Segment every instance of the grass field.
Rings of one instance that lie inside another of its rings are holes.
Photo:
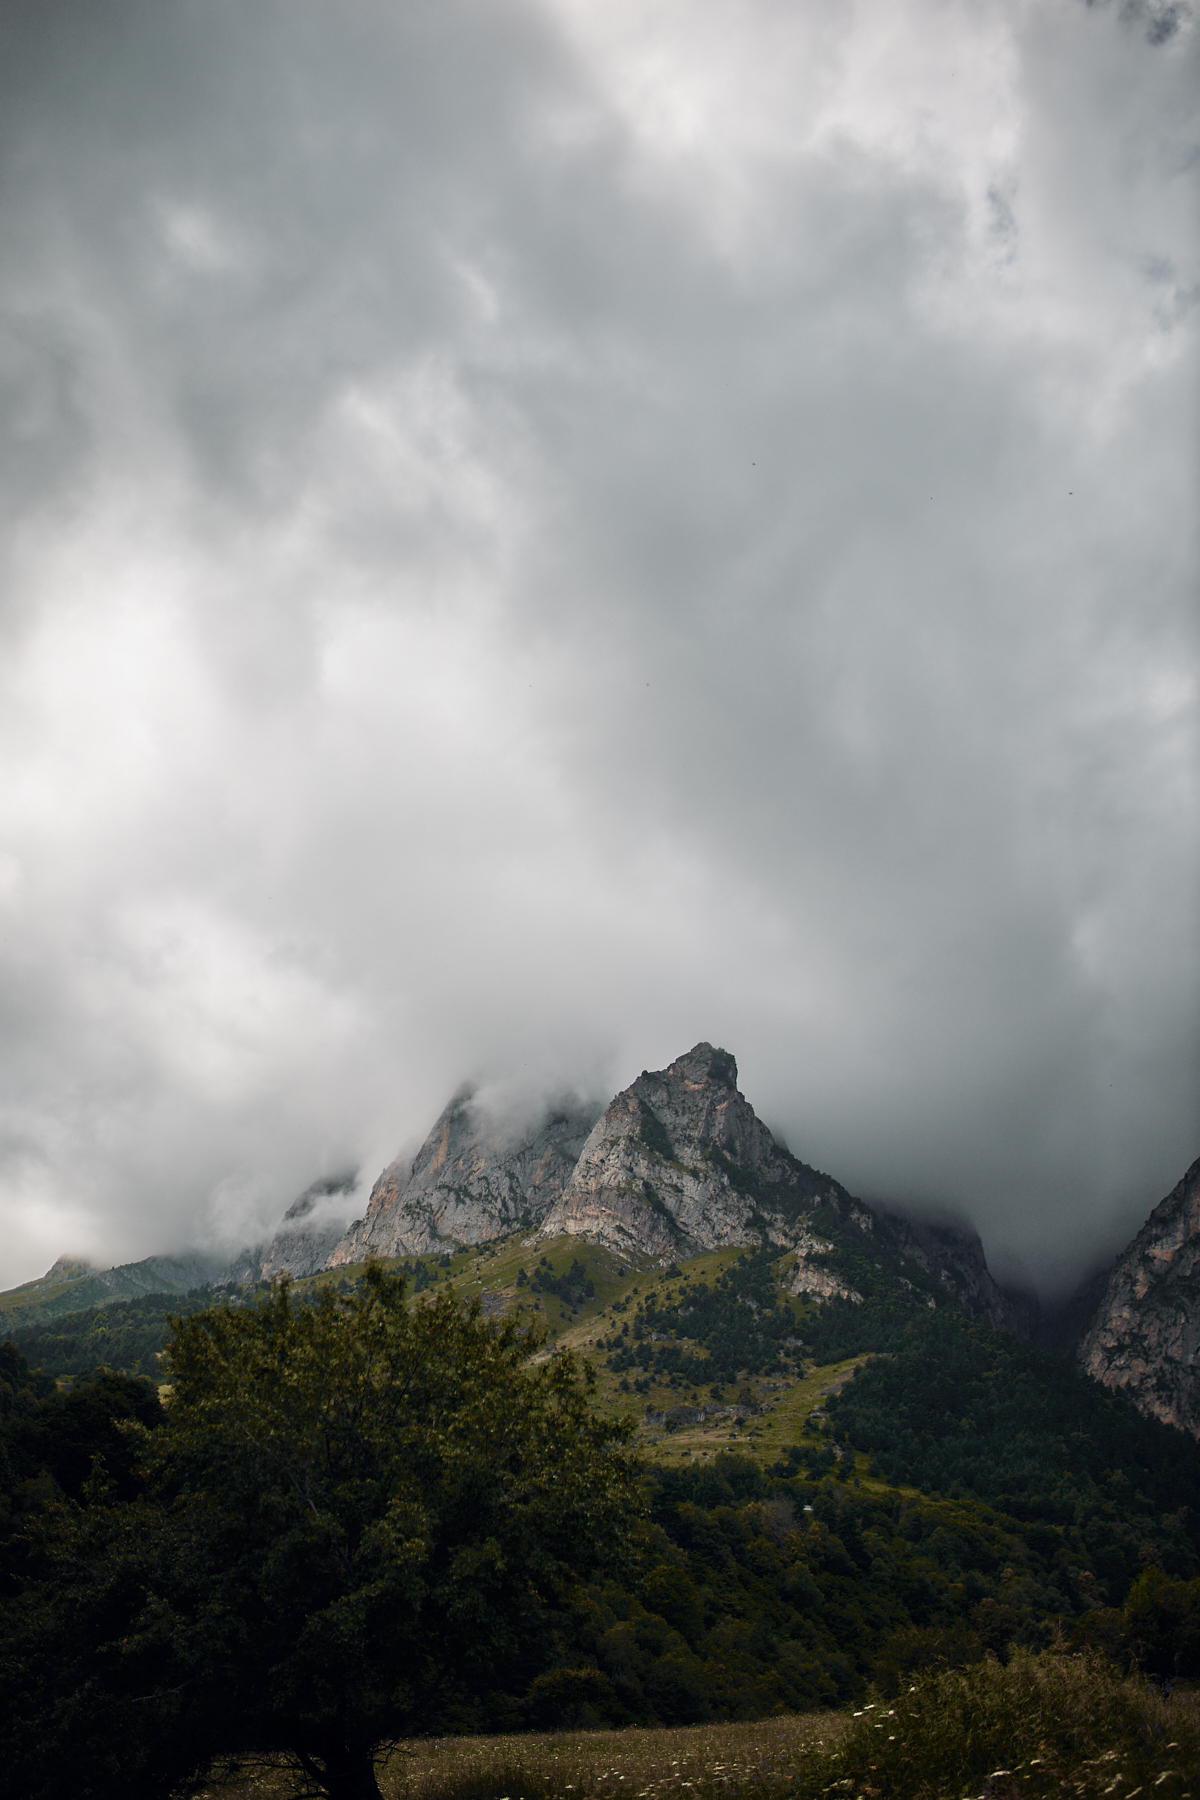
[[[817,1713],[746,1723],[402,1742],[381,1762],[378,1779],[386,1800],[785,1800],[1048,1800],[1200,1800],[1200,1694],[1180,1691],[1169,1703],[1137,1678],[1125,1678],[1097,1658],[1018,1654],[1007,1667],[994,1662],[926,1675],[896,1701],[865,1706],[855,1713]],[[202,1800],[287,1800],[305,1790],[302,1779],[282,1766],[251,1768],[202,1790]]]
[[[823,1713],[758,1722],[675,1728],[416,1740],[398,1745],[379,1769],[379,1782],[387,1800],[664,1800],[731,1800],[731,1796],[775,1796],[786,1792],[799,1766],[837,1741],[852,1723],[848,1715]],[[281,1769],[266,1769],[202,1790],[207,1800],[281,1800],[296,1792],[296,1777]]]

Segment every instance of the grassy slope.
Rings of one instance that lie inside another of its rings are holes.
[[[618,1376],[606,1368],[602,1341],[636,1316],[636,1310],[652,1290],[663,1304],[676,1296],[686,1281],[712,1283],[744,1254],[738,1249],[707,1252],[678,1264],[678,1274],[668,1276],[652,1258],[630,1261],[605,1247],[565,1236],[531,1245],[521,1233],[477,1251],[457,1254],[443,1267],[435,1257],[397,1259],[387,1265],[412,1272],[419,1263],[468,1297],[478,1294],[490,1308],[498,1306],[540,1326],[550,1334],[544,1355],[571,1349],[584,1357],[597,1371],[597,1404],[603,1412],[635,1419],[639,1447],[653,1460],[669,1462],[692,1456],[705,1457],[730,1447],[770,1463],[800,1435],[805,1421],[865,1358],[861,1356],[797,1372],[790,1369],[751,1383],[761,1408],[758,1416],[738,1421],[732,1414],[733,1392],[726,1391],[727,1413],[704,1423],[669,1431],[647,1420],[647,1413],[687,1404],[715,1405],[707,1389],[655,1380],[643,1394],[622,1393]],[[577,1260],[593,1283],[596,1295],[573,1308],[554,1295],[535,1295],[517,1282],[522,1267],[530,1277],[544,1257],[555,1277],[564,1276]],[[787,1296],[780,1279],[778,1293],[799,1321],[811,1306]],[[338,1272],[343,1278],[356,1279],[362,1267],[354,1264]],[[778,1277],[792,1263],[790,1252],[776,1261]],[[315,1275],[296,1284],[301,1290],[327,1278]]]
[[[9,1331],[19,1324],[41,1324],[76,1310],[103,1302],[111,1296],[108,1291],[85,1266],[79,1265],[52,1276],[44,1276],[0,1294],[0,1320]]]
[[[736,1249],[708,1252],[680,1263],[671,1275],[651,1258],[629,1259],[599,1245],[566,1236],[532,1245],[522,1233],[446,1258],[434,1256],[393,1259],[386,1266],[406,1270],[419,1292],[451,1282],[465,1298],[479,1296],[488,1310],[513,1311],[547,1333],[546,1356],[570,1349],[585,1357],[597,1371],[597,1406],[609,1414],[634,1418],[639,1446],[651,1459],[669,1462],[689,1457],[705,1458],[730,1446],[769,1463],[799,1437],[805,1421],[864,1359],[860,1356],[824,1365],[781,1366],[779,1372],[751,1383],[761,1411],[739,1419],[733,1415],[734,1392],[728,1388],[719,1404],[705,1386],[654,1379],[643,1393],[622,1392],[619,1376],[606,1368],[602,1341],[632,1322],[652,1290],[664,1306],[676,1298],[686,1282],[713,1284],[743,1253]],[[60,1377],[70,1372],[54,1365],[50,1342],[25,1337],[30,1327],[70,1327],[70,1317],[61,1316],[75,1293],[82,1311],[86,1284],[77,1277],[48,1283],[44,1279],[0,1297],[6,1327],[15,1331],[31,1362]],[[543,1263],[554,1277],[563,1277],[578,1260],[595,1291],[574,1306],[553,1293],[538,1293],[518,1280],[522,1268],[530,1278]],[[122,1354],[123,1332],[105,1328],[117,1324],[118,1314],[107,1305],[90,1326],[88,1360],[121,1368],[133,1358]],[[679,1405],[719,1405],[728,1410],[702,1424],[667,1430],[646,1415]],[[331,1280],[345,1288],[362,1274],[362,1264],[349,1267],[300,1279],[294,1284],[300,1293]],[[799,1322],[813,1304],[788,1297],[779,1278],[778,1296]],[[787,1254],[774,1264],[778,1278],[791,1263]]]
[[[530,1800],[609,1800],[622,1796],[662,1796],[664,1800],[729,1800],[729,1796],[775,1796],[803,1756],[821,1753],[844,1737],[851,1723],[848,1714],[816,1713],[761,1721],[668,1728],[637,1727],[482,1738],[411,1739],[395,1746],[376,1771],[387,1800],[514,1800],[523,1795]],[[198,1800],[284,1800],[296,1792],[295,1778],[270,1766],[204,1786]]]

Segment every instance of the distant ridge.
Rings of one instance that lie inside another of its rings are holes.
[[[344,1232],[344,1218],[312,1218],[321,1201],[352,1192],[357,1177],[353,1173],[321,1178],[309,1186],[290,1206],[272,1240],[243,1249],[231,1258],[227,1254],[192,1251],[153,1256],[101,1270],[81,1259],[60,1256],[44,1276],[0,1294],[0,1329],[13,1326],[27,1314],[45,1322],[93,1306],[150,1295],[182,1295],[201,1287],[246,1287],[284,1272],[298,1277],[320,1271]]]
[[[98,1304],[150,1294],[183,1294],[193,1288],[221,1281],[228,1265],[225,1258],[197,1252],[174,1255],[158,1255],[107,1269],[95,1269],[86,1263],[65,1257],[58,1259],[45,1276],[0,1294],[0,1327],[13,1322],[25,1312],[45,1321]]]

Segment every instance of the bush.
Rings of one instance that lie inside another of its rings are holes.
[[[866,1708],[857,1716],[857,1727],[830,1756],[803,1771],[796,1798],[877,1795],[892,1800],[960,1800],[961,1796],[986,1794],[989,1800],[1044,1800],[1067,1793],[1085,1800],[1107,1793],[1131,1796],[1139,1788],[1164,1800],[1179,1800],[1190,1791],[1200,1763],[1200,1721],[1186,1702],[1168,1703],[1139,1677],[1122,1677],[1104,1657],[1091,1653],[1073,1656],[1016,1651],[1006,1667],[990,1658],[969,1668],[925,1675],[892,1703]]]

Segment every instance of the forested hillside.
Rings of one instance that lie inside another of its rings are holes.
[[[45,1322],[12,1328],[8,1338],[31,1365],[57,1377],[75,1378],[101,1366],[158,1383],[162,1378],[160,1360],[167,1339],[169,1319],[186,1316],[228,1296],[205,1285],[182,1295],[156,1294],[88,1307]]]
[[[476,1292],[492,1314],[502,1307],[591,1356],[597,1372],[596,1406],[633,1426],[644,1459],[648,1523],[638,1577],[581,1588],[555,1654],[557,1668],[592,1669],[582,1687],[547,1671],[536,1690],[476,1696],[476,1723],[545,1719],[583,1705],[607,1720],[677,1721],[812,1705],[851,1697],[932,1657],[955,1663],[1079,1630],[1122,1609],[1147,1569],[1184,1584],[1200,1577],[1200,1446],[1144,1417],[1062,1361],[948,1307],[880,1285],[860,1302],[789,1296],[781,1282],[788,1262],[768,1250],[715,1253],[664,1269],[623,1267],[602,1248],[569,1242],[531,1261],[519,1238],[468,1256],[409,1260],[409,1296]],[[102,1416],[145,1416],[147,1388],[115,1374],[78,1375],[92,1361],[157,1377],[168,1315],[200,1317],[214,1296],[200,1291],[186,1298],[134,1301],[21,1334],[58,1372],[75,1371],[74,1391],[58,1392],[10,1347],[4,1449],[8,1570],[20,1567],[28,1521],[61,1493],[80,1503],[91,1453],[126,1493],[132,1476],[122,1437]],[[358,1272],[343,1270],[335,1286],[350,1294]],[[316,1281],[297,1288],[301,1300],[328,1286]]]

